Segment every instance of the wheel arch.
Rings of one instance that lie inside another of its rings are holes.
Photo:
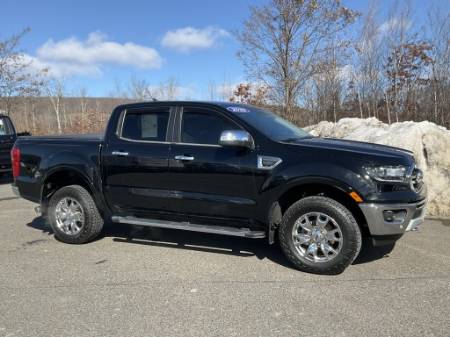
[[[61,166],[49,171],[43,180],[41,191],[41,208],[44,213],[46,210],[51,196],[58,190],[63,187],[73,185],[79,185],[86,189],[93,199],[99,211],[102,212],[103,207],[100,207],[104,204],[99,199],[92,181],[87,175],[76,168],[70,167],[65,167]]]
[[[275,232],[281,222],[283,215],[290,206],[297,201],[303,198],[316,195],[328,197],[342,204],[351,212],[362,231],[365,231],[367,221],[358,204],[348,193],[355,191],[352,187],[342,182],[330,178],[314,177],[300,180],[281,191],[269,205],[268,219],[269,229],[269,243],[274,243]]]

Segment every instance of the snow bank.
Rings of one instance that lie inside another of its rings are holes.
[[[376,143],[398,147],[413,151],[418,165],[424,172],[428,190],[428,214],[432,216],[450,217],[450,130],[430,122],[404,122],[388,125],[374,118],[363,119],[355,118],[344,118],[335,123],[325,121],[305,128],[312,134],[318,136],[340,138]]]

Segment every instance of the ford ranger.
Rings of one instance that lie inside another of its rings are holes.
[[[19,196],[40,204],[37,208],[48,220],[57,239],[66,243],[79,244],[91,241],[101,232],[104,221],[142,226],[184,230],[256,239],[266,238],[271,245],[277,237],[282,251],[297,269],[314,273],[339,274],[359,255],[363,235],[369,235],[376,246],[393,242],[422,223],[425,215],[426,191],[421,170],[417,167],[412,152],[397,148],[353,141],[314,137],[275,114],[253,106],[226,102],[148,102],[118,106],[112,113],[104,136],[67,136],[19,137],[11,152],[14,181],[13,189]]]

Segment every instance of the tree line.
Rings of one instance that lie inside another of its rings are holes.
[[[360,13],[344,6],[337,0],[271,0],[267,5],[251,8],[251,14],[237,35],[242,47],[238,55],[242,61],[252,82],[239,85],[233,93],[232,100],[273,106],[284,116],[301,124],[309,124],[324,120],[335,121],[343,117],[375,117],[389,123],[407,120],[427,120],[450,127],[450,19],[448,4],[440,7],[429,7],[423,26],[417,25],[414,9],[409,1],[392,1],[387,16],[381,21],[379,3],[375,1],[370,2],[366,13]]]
[[[228,90],[220,90],[212,83],[208,84],[209,99],[223,99],[271,108],[286,118],[303,126],[325,120],[336,121],[343,117],[375,117],[388,123],[409,120],[419,121],[428,120],[450,128],[450,17],[448,6],[434,7],[430,5],[421,26],[417,24],[414,9],[409,1],[392,1],[389,8],[380,8],[378,2],[370,1],[367,12],[361,13],[346,7],[338,0],[269,0],[265,5],[251,7],[249,16],[235,35],[241,46],[236,58],[244,65],[248,81]],[[146,100],[181,98],[177,79],[171,78],[153,87],[144,79],[134,78],[121,82],[117,81],[108,96],[103,98],[91,98],[85,87],[71,93],[67,89],[67,80],[51,75],[50,69],[36,69],[20,49],[20,42],[29,28],[0,42],[0,112],[11,115],[20,131],[29,131],[34,134],[80,132],[100,132],[104,126],[113,107],[121,103]],[[381,11],[389,12],[381,17]]]

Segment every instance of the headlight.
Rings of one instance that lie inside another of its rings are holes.
[[[370,167],[364,167],[365,171],[369,177],[375,180],[383,182],[407,182],[408,168],[404,166],[372,166]]]

